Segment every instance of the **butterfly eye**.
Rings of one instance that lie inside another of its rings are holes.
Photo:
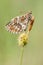
[[[29,21],[31,19],[30,15],[29,17]]]
[[[28,20],[31,20],[32,16],[30,15],[29,14]]]

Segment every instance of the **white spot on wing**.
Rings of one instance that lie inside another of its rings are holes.
[[[26,29],[26,25],[22,25],[22,28],[23,30]]]

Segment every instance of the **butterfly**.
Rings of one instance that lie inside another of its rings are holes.
[[[10,20],[10,22],[8,22],[5,26],[8,31],[14,33],[19,33],[27,30],[28,25],[32,18],[32,12],[29,12],[25,14],[24,15],[15,17]]]

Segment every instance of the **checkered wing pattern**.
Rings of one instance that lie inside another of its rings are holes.
[[[5,25],[7,26],[5,26],[8,31],[14,33],[18,33],[24,31],[26,31],[29,21],[30,21],[32,16],[31,17],[31,13],[28,13],[22,16],[18,16],[15,18],[11,19],[11,21],[7,24]]]

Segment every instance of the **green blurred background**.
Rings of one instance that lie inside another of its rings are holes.
[[[23,65],[43,65],[43,0],[0,0],[0,65],[19,65],[20,59],[21,49],[18,45],[18,40],[17,42],[18,35],[14,34],[12,34],[6,31],[5,28],[6,23],[8,23],[13,17],[21,15],[28,11],[32,11],[33,15],[34,15],[35,19],[34,25],[30,33],[29,40],[28,44],[27,45],[24,49],[24,50]],[[24,12],[21,12],[22,11]]]

